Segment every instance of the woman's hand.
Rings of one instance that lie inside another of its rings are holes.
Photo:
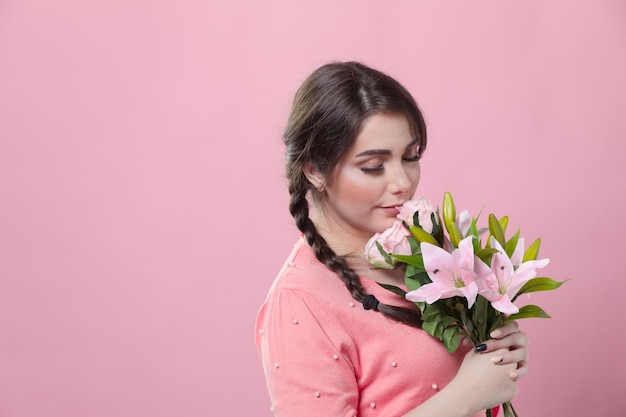
[[[486,341],[467,353],[457,375],[451,383],[460,398],[468,398],[473,397],[473,403],[474,410],[487,409],[510,400],[517,394],[517,381],[528,373],[528,336],[520,330],[517,322],[510,322],[491,332],[492,339]],[[471,392],[466,391],[471,386]]]
[[[510,372],[510,378],[517,380],[526,375],[528,371],[528,338],[526,334],[521,331],[517,322],[513,321],[505,324],[492,332],[490,335],[493,339],[488,340],[477,346],[476,351],[485,354],[499,352],[491,357],[494,364],[503,365],[515,363],[517,365],[515,369]],[[504,351],[498,351],[504,348]]]
[[[423,416],[471,416],[481,410],[492,408],[512,399],[516,395],[518,390],[517,381],[528,373],[528,336],[520,330],[517,322],[510,322],[491,332],[492,339],[486,341],[467,353],[455,377],[444,389],[408,414],[404,417]],[[463,344],[470,344],[465,339]]]

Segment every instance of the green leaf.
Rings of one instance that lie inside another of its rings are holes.
[[[494,316],[491,324],[488,330],[489,334],[494,330],[501,326],[503,323],[505,316],[502,312],[498,312],[494,310]]]
[[[485,263],[488,265],[492,264],[491,263],[491,259],[493,254],[498,253],[498,250],[494,248],[484,248],[479,250],[474,254],[478,257]]]
[[[406,291],[396,286],[387,284],[379,283],[378,284],[378,285],[385,289],[390,291],[403,297],[403,299],[406,294]]]
[[[463,308],[461,311],[461,320],[466,329],[469,334],[473,334],[474,332],[474,326],[473,322],[469,318],[467,314],[467,310]]]
[[[411,250],[412,255],[421,255],[421,250],[419,241],[412,236],[408,236],[407,239],[409,242]]]
[[[472,240],[473,247],[475,253],[479,251],[481,249],[481,245],[478,228],[477,227],[476,219],[472,217],[472,221],[467,233],[466,236],[475,236]]]
[[[423,259],[421,255],[400,255],[392,254],[388,256],[393,260],[396,260],[407,264],[423,270],[424,266]]]
[[[526,318],[552,318],[545,311],[538,306],[534,305],[527,305],[521,307],[518,313],[511,315],[504,319],[504,323],[515,320]]]
[[[443,314],[441,310],[437,304],[430,304],[426,309],[422,316],[422,320],[425,321],[442,321],[443,319]]]
[[[412,291],[416,290],[421,287],[422,284],[417,280],[409,277],[405,277],[405,283],[407,287],[410,291]]]
[[[505,237],[503,228],[501,224],[498,220],[495,215],[491,214],[490,213],[488,221],[489,231],[492,236],[497,240],[504,249],[506,245]]]
[[[395,264],[390,256],[384,249],[381,244],[377,241],[375,241],[376,246],[378,250],[383,257],[385,261],[385,263],[391,266],[395,265]]]
[[[459,346],[460,340],[459,328],[455,325],[456,326],[447,327],[443,332],[443,336],[442,340],[448,352],[452,353],[456,351]]]
[[[479,238],[479,234],[477,224],[477,220],[474,218],[472,218],[471,224],[465,237],[472,235],[476,237],[477,238]]]
[[[422,325],[422,329],[432,336],[436,337],[441,340],[442,340],[443,332],[443,327],[441,323],[441,321],[437,320],[433,321],[424,321]]]
[[[432,282],[429,276],[423,269],[417,268],[411,265],[408,265],[405,273],[405,277],[417,281],[421,285],[427,284]]]
[[[433,212],[432,214],[431,212],[431,220],[433,225],[433,229],[431,233],[431,234],[437,241],[440,247],[443,247],[444,241],[444,235],[443,230],[440,219],[438,213]]]
[[[458,323],[458,319],[455,317],[448,315],[444,317],[442,321],[443,322],[443,326],[446,328],[450,327],[451,325],[455,325]]]
[[[422,270],[411,265],[406,265],[405,272],[405,277],[411,278],[415,279],[415,275],[416,275],[423,271]]]
[[[561,281],[557,281],[553,279],[546,277],[538,277],[530,280],[523,285],[515,296],[512,300],[513,301],[522,294],[535,292],[555,290],[569,280]]]
[[[517,231],[512,238],[507,241],[506,244],[505,250],[510,259],[511,258],[516,247],[517,246],[520,235],[521,229],[518,229]]]
[[[538,255],[539,250],[541,243],[541,239],[537,238],[527,249],[524,254],[522,262],[525,262],[531,260],[536,260]]]
[[[473,311],[473,321],[477,331],[479,340],[486,340],[488,337],[488,328],[490,327],[489,318],[489,314],[490,304],[488,300],[479,294],[476,299],[475,304],[472,309]]]

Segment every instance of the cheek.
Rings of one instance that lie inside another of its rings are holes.
[[[421,175],[421,171],[419,163],[419,161],[411,172],[412,183],[414,192],[417,188]]]
[[[374,200],[378,198],[381,188],[380,182],[373,176],[364,175],[360,170],[357,170],[345,173],[339,181],[337,190],[344,196],[356,200]]]

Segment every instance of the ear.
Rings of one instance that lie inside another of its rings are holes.
[[[307,178],[312,185],[318,190],[324,189],[325,182],[325,178],[321,172],[309,161],[304,167],[304,173]]]

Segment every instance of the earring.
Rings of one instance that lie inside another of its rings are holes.
[[[319,193],[323,193],[325,190],[325,184],[323,184],[317,189]]]

